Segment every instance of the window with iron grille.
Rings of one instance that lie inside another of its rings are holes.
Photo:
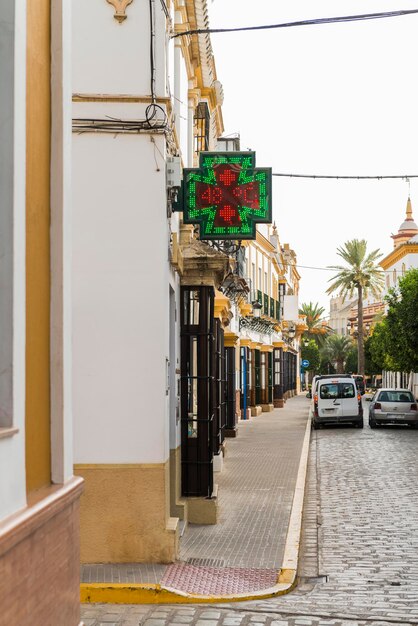
[[[267,402],[266,375],[266,353],[261,351],[260,356],[260,380],[261,392],[261,396],[260,400],[262,404],[266,404]]]
[[[214,325],[213,321],[214,301],[214,291],[212,287],[183,287],[181,291],[182,304],[181,311],[181,442],[182,464],[182,495],[187,496],[196,496],[211,497],[213,489],[213,433],[214,411]]]
[[[262,294],[264,295],[263,312],[266,315],[270,314],[269,313],[269,296],[266,294]]]
[[[207,102],[200,102],[196,108],[194,118],[194,123],[196,131],[195,134],[195,152],[198,153],[202,151],[209,151],[210,114]]]
[[[281,320],[280,307],[280,302],[277,300],[275,304],[276,310],[276,316],[275,314],[276,320],[280,321]]]
[[[222,328],[220,320],[216,318],[214,329],[215,348],[214,351],[214,374],[215,378],[214,397],[214,410],[213,433],[213,453],[218,454],[225,436],[226,414],[226,367],[224,343],[224,332]]]
[[[267,359],[268,359],[267,365],[268,377],[268,403],[272,403],[273,401],[273,353],[269,352],[268,355]]]
[[[283,350],[280,348],[274,348],[273,359],[273,388],[274,392],[273,397],[276,401],[283,399],[283,371],[282,367],[283,359]]]
[[[250,396],[250,384],[251,354],[251,350],[247,347],[240,347],[241,359],[241,386],[240,403],[242,410],[242,415],[243,419],[247,419],[247,408],[251,405]]]
[[[254,362],[255,384],[255,404],[258,405],[261,403],[261,381],[260,350],[255,349],[254,354]]]

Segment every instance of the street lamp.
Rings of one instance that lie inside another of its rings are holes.
[[[294,326],[293,326],[288,329],[288,333],[289,339],[293,340],[295,336],[296,332],[296,330]]]
[[[252,302],[253,314],[255,318],[260,318],[261,316],[261,314],[262,304],[258,301],[257,300]]]

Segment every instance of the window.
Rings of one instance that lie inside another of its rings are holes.
[[[395,268],[393,271],[393,284],[395,285],[397,278],[397,272]]]
[[[338,384],[333,384],[329,384],[320,386],[320,398],[323,399],[337,399],[338,397]]]
[[[181,287],[182,304],[181,309],[181,440],[182,466],[182,495],[210,497],[213,490],[213,473],[212,462],[214,438],[216,434],[214,430],[214,388],[215,344],[213,311],[214,307],[214,292],[212,287]]]
[[[265,272],[264,275],[264,292],[269,295],[268,277],[267,272]]]
[[[262,272],[261,268],[258,268],[258,290],[262,291],[263,287],[262,286]]]
[[[349,398],[355,398],[356,394],[354,385],[351,383],[329,383],[319,386],[319,397],[322,399],[327,399],[331,400]]]
[[[353,398],[355,397],[355,393],[354,386],[351,384],[345,383],[340,385],[341,389],[340,390],[342,399],[343,398]]]
[[[200,102],[197,106],[195,111],[194,122],[196,131],[195,136],[195,152],[198,153],[202,151],[207,151],[209,147],[210,114],[207,102]]]
[[[402,263],[402,275],[405,275],[406,269],[405,263]]]
[[[383,402],[402,402],[415,403],[414,397],[411,392],[403,391],[398,391],[392,390],[394,391],[387,391],[381,392],[377,399],[378,401]]]

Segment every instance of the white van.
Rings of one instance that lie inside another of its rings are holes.
[[[336,374],[335,377],[319,378],[316,384],[313,396],[312,409],[312,427],[316,429],[325,424],[340,424],[351,423],[359,428],[363,428],[363,411],[360,393],[356,386],[355,379],[346,375],[339,377]]]

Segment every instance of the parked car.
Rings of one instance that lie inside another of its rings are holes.
[[[417,402],[410,390],[406,389],[383,388],[378,390],[370,400],[369,417],[369,424],[371,428],[385,424],[405,424],[418,429],[418,407]]]
[[[320,377],[316,382],[316,386],[313,397],[312,410],[312,427],[317,430],[321,425],[330,424],[344,424],[351,423],[359,428],[363,428],[363,410],[360,392],[357,389],[354,379],[347,375],[335,375],[332,377]]]

